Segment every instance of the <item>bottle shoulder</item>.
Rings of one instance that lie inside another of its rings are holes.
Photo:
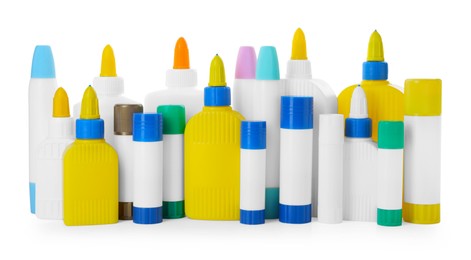
[[[64,157],[72,155],[76,153],[80,154],[85,153],[85,154],[90,153],[96,153],[106,155],[113,159],[118,157],[116,150],[109,144],[102,139],[98,140],[85,140],[77,139],[67,147],[64,153]]]
[[[214,124],[218,122],[231,121],[236,121],[240,122],[245,119],[239,112],[234,110],[230,107],[203,107],[203,110],[194,115],[188,122],[186,128],[190,128],[194,125],[203,122],[206,124]]]

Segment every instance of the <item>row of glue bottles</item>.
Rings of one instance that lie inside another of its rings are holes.
[[[338,98],[324,81],[312,79],[310,62],[307,57],[305,35],[299,28],[294,34],[291,58],[288,62],[286,79],[280,80],[276,48],[268,46],[261,47],[258,59],[252,47],[241,47],[237,58],[232,109],[230,88],[226,85],[224,65],[218,54],[211,62],[209,85],[202,92],[196,89],[197,72],[190,68],[188,46],[182,37],[175,46],[174,68],[167,71],[166,82],[168,89],[146,95],[144,106],[123,96],[124,88],[123,79],[117,76],[113,50],[108,44],[103,51],[101,73],[85,91],[82,102],[74,106],[74,118],[70,118],[68,97],[64,89],[57,87],[53,57],[49,46],[37,46],[34,53],[29,91],[30,191],[31,212],[44,219],[63,219],[66,225],[114,224],[119,220],[133,219],[135,223],[147,224],[158,223],[164,218],[183,218],[210,220],[239,220],[245,224],[261,224],[267,219],[278,219],[286,223],[308,223],[313,216],[326,223],[338,223],[343,220],[376,221],[381,225],[392,226],[401,225],[402,221],[424,224],[438,223],[440,219],[440,145],[441,79],[406,79],[404,91],[388,82],[388,66],[384,60],[382,39],[375,30],[370,38],[367,59],[363,64],[363,81],[342,91]]]

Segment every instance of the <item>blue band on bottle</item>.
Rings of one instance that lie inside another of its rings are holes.
[[[154,224],[161,223],[162,221],[162,207],[147,208],[133,207],[133,222],[137,224]]]
[[[76,122],[76,138],[79,139],[103,139],[104,137],[104,121],[101,119],[77,119]]]
[[[387,80],[388,78],[388,65],[386,62],[374,61],[376,62],[370,61],[372,62],[364,62],[363,65],[363,80]]]
[[[346,120],[345,131],[345,135],[346,137],[357,138],[370,138],[372,135],[372,120],[369,118],[347,118]]]
[[[285,205],[280,203],[279,206],[279,218],[280,222],[291,224],[302,224],[311,222],[311,217],[312,219],[311,212],[311,204],[307,205]]]
[[[259,149],[266,149],[266,121],[241,121],[241,149],[252,149],[254,150]]]
[[[240,223],[242,224],[253,225],[264,224],[265,222],[265,210],[242,210],[241,208],[240,213]]]
[[[212,86],[210,87],[206,87],[204,90],[204,106],[230,106],[231,104],[231,95],[230,88],[228,87],[223,86],[217,87]]]
[[[133,141],[140,142],[153,142],[162,141],[163,136],[162,135],[163,130],[162,119],[162,113],[133,113]]]
[[[284,96],[281,96],[281,113],[280,124],[281,128],[286,129],[313,129],[313,97]]]

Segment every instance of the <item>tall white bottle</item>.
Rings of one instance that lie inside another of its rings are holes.
[[[97,94],[99,101],[99,105],[100,117],[105,121],[105,140],[115,148],[114,135],[114,106],[117,104],[136,104],[137,102],[123,96],[124,90],[124,82],[123,78],[117,76],[115,58],[112,46],[108,45],[104,49],[102,55],[102,60],[100,77],[95,77],[93,81],[93,87]],[[81,103],[74,104],[74,118],[80,118]]]
[[[236,65],[235,78],[233,88],[233,108],[240,113],[246,118],[250,120],[253,116],[254,112],[253,105],[259,97],[254,96],[254,87],[256,83],[256,71],[257,59],[255,51],[252,46],[240,46]]]
[[[190,69],[189,56],[189,51],[185,39],[182,37],[178,39],[175,47],[174,64],[173,69],[167,70],[166,81],[167,89],[149,93],[145,98],[144,103],[144,111],[150,113],[155,113],[159,105],[184,105],[186,112],[186,123],[195,114],[201,111],[204,99],[203,92],[196,88],[197,82],[197,75],[196,70]]]
[[[328,84],[321,79],[312,79],[311,64],[307,56],[306,43],[305,36],[302,30],[298,28],[295,33],[293,39],[291,60],[288,61],[286,78],[283,83],[283,95],[300,96],[312,96],[314,99],[314,115],[313,148],[313,158],[312,199],[313,207],[312,209],[313,217],[317,217],[318,193],[318,157],[319,135],[319,114],[333,114],[337,113],[337,99],[335,94]]]
[[[343,212],[344,220],[361,221],[372,221],[376,222],[377,212],[377,145],[373,142],[371,137],[372,131],[372,122],[368,115],[366,95],[362,88],[358,85],[355,89],[352,95],[350,114],[345,123],[344,164],[344,189]]]
[[[52,107],[51,105],[57,85],[55,74],[54,60],[50,46],[42,45],[38,45],[35,49],[33,57],[28,95],[29,115],[29,179],[30,201],[30,207],[31,213],[35,214],[36,190],[36,177],[38,173],[36,165],[37,160],[35,154],[39,144],[48,136],[48,126],[52,112]]]
[[[67,94],[63,88],[58,88],[54,96],[52,118],[49,119],[48,137],[39,145],[36,154],[37,161],[36,168],[37,172],[36,189],[36,217],[43,219],[53,219],[58,220],[63,219],[63,163],[62,159],[63,153],[67,146],[75,140],[73,132],[73,120],[70,116],[69,106],[69,102]]]

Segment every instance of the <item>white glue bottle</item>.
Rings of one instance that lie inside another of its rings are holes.
[[[134,171],[133,208],[133,222],[137,224],[154,224],[162,222],[162,202],[163,170],[163,152],[162,129],[162,115],[157,113],[135,113],[133,117],[133,148],[134,158],[133,167]]]
[[[163,122],[163,152],[164,150],[163,159],[163,218],[168,219],[173,219],[182,218],[185,216],[184,205],[184,156],[184,133],[186,125],[185,108],[180,105],[162,105],[157,108],[157,112],[162,114]]]
[[[265,224],[265,186],[266,164],[266,122],[262,121],[242,121],[241,126],[241,146],[240,169],[240,223],[250,225]]]
[[[75,140],[73,132],[73,120],[70,116],[69,103],[68,97],[66,91],[62,88],[58,88],[54,95],[52,116],[49,120],[48,137],[39,145],[36,156],[37,160],[36,169],[38,172],[36,183],[36,217],[43,219],[53,219],[58,220],[63,219],[63,164],[62,159],[63,153],[67,146]]]
[[[440,192],[441,158],[441,113],[442,81],[439,79],[409,79],[405,81],[404,101],[405,105],[405,115],[404,119],[405,129],[404,163],[404,196],[403,215],[404,221],[417,224],[435,224],[440,222]]]
[[[143,106],[140,104],[117,104],[114,108],[114,131],[115,149],[118,154],[119,162],[119,209],[118,216],[120,220],[132,220],[133,192],[133,113],[143,113]]]
[[[365,93],[359,84],[355,89],[352,95],[351,102],[350,114],[345,123],[344,163],[344,185],[343,216],[344,220],[359,221],[367,221],[376,222],[377,210],[377,145],[372,140],[372,121],[368,116],[367,102]]]
[[[44,45],[37,45],[34,51],[31,72],[31,76],[28,93],[29,119],[29,179],[30,201],[30,207],[31,213],[35,214],[36,190],[36,177],[39,172],[36,166],[36,153],[38,146],[48,135],[48,125],[52,112],[52,108],[51,104],[57,85],[55,74],[55,67],[52,52],[50,46]]]
[[[280,222],[292,224],[301,224],[311,222],[312,214],[311,190],[312,180],[312,154],[313,122],[313,97],[305,97],[281,96],[280,145],[280,189],[279,212],[279,218]]]
[[[114,135],[114,106],[117,104],[137,104],[138,102],[132,100],[124,96],[123,97],[124,89],[124,81],[122,77],[117,76],[114,52],[110,45],[106,45],[103,50],[100,76],[93,79],[93,87],[97,94],[99,101],[99,106],[100,116],[105,122],[105,141],[115,148]],[[80,102],[74,105],[74,118],[80,118],[81,103]]]
[[[404,130],[404,123],[401,121],[380,121],[378,127],[378,171],[377,200],[377,224],[383,226],[402,226],[402,205],[403,183],[403,166]]]
[[[254,112],[253,105],[259,97],[254,96],[253,92],[256,81],[256,71],[257,59],[255,51],[252,46],[241,46],[239,49],[236,66],[235,77],[233,88],[233,109],[237,111],[243,115],[247,120],[252,120]]]
[[[167,70],[166,79],[166,83],[167,89],[152,92],[146,95],[144,103],[144,108],[145,112],[154,113],[159,105],[184,105],[186,112],[186,123],[194,115],[202,110],[204,98],[203,91],[196,88],[197,82],[197,74],[196,70],[190,68],[189,50],[186,42],[184,38],[180,37],[176,43],[175,48],[173,69]]]
[[[343,218],[343,163],[344,127],[344,119],[343,115],[337,114],[321,114],[319,117],[319,156],[318,165],[319,169],[318,194],[318,221],[322,223],[334,224],[341,223]]]
[[[311,63],[308,59],[307,54],[306,42],[304,33],[299,27],[294,34],[292,45],[292,53],[291,58],[287,64],[287,69],[286,78],[283,83],[283,95],[296,96],[312,96],[314,99],[314,109],[313,154],[313,164],[312,168],[313,172],[312,185],[312,202],[314,206],[312,209],[313,217],[317,217],[318,193],[318,157],[319,135],[319,114],[333,114],[337,113],[337,97],[329,85],[325,81],[318,79],[312,79]]]

